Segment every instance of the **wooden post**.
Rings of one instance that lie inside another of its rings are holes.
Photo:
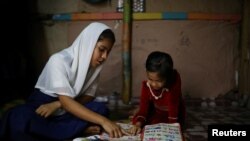
[[[124,104],[129,104],[129,103],[131,96],[132,76],[131,69],[132,71],[131,58],[131,41],[132,23],[132,9],[131,0],[124,0],[124,4],[123,21],[123,33],[122,40],[123,48],[122,52],[123,70],[123,85],[122,96],[122,100]]]
[[[248,94],[249,97],[250,95],[250,16],[249,18],[250,12],[250,1],[248,0],[244,0],[242,23],[241,34],[241,43],[240,58],[239,83],[239,93],[242,95]],[[250,104],[250,101],[249,102]]]

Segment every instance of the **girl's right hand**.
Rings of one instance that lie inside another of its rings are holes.
[[[131,135],[136,135],[140,133],[142,129],[141,128],[142,125],[141,122],[137,122],[134,126],[133,124],[133,128],[132,126],[128,131]]]
[[[134,125],[133,124],[133,128],[132,126],[128,131],[131,135],[136,135],[140,133],[141,131],[141,127]]]
[[[108,133],[111,138],[119,138],[123,136],[124,135],[131,135],[128,133],[118,125],[115,123],[111,121],[108,120],[108,119],[104,121],[102,125],[102,126],[107,133]]]

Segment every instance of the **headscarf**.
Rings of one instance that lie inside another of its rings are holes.
[[[86,27],[79,35],[76,39],[71,46],[51,56],[49,60],[43,70],[34,88],[39,88],[43,92],[47,94],[52,96],[57,97],[57,94],[69,96],[74,98],[81,92],[85,91],[95,79],[99,75],[102,65],[99,66],[95,69],[93,74],[87,82],[85,82],[86,76],[88,72],[93,52],[98,39],[101,33],[107,29],[111,29],[107,25],[97,22],[93,22]]]

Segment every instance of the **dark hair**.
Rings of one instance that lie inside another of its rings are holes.
[[[103,31],[100,35],[97,41],[103,40],[105,38],[110,39],[112,43],[114,43],[116,39],[115,40],[115,36],[112,30],[111,29],[107,29]]]
[[[146,70],[150,72],[157,72],[160,76],[160,77],[165,79],[166,81],[166,87],[170,87],[170,85],[174,82],[175,78],[175,74],[176,72],[173,67],[173,62],[172,57],[168,54],[164,52],[156,51],[154,51],[149,54],[146,61]]]

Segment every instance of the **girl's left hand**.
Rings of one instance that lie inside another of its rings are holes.
[[[46,118],[51,115],[59,108],[60,108],[60,102],[58,101],[54,101],[56,102],[46,103],[48,104],[43,104],[38,107],[35,112],[39,115]]]

